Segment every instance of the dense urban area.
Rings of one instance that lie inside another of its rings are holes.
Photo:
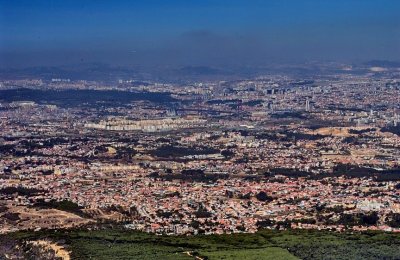
[[[400,232],[400,71],[372,67],[367,74],[350,73],[351,68],[344,68],[342,72],[301,78],[277,74],[242,79],[185,83],[164,83],[126,79],[117,80],[113,83],[100,81],[74,80],[66,78],[1,80],[0,86],[0,234],[26,230],[46,230],[85,227],[93,228],[100,225],[117,225],[123,228],[157,234],[179,235],[251,233],[267,229],[276,230],[309,229],[343,231],[359,231],[372,230]]]

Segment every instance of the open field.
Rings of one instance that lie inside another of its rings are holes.
[[[14,240],[19,242],[46,239],[61,243],[65,250],[69,251],[71,259],[193,259],[197,257],[203,259],[400,259],[400,234],[379,232],[357,233],[337,233],[324,231],[302,230],[290,230],[286,231],[264,230],[254,234],[242,234],[198,236],[158,236],[134,231],[112,230],[104,230],[88,231],[84,230],[62,231],[19,232],[7,235],[7,241]]]
[[[15,206],[7,205],[7,207],[3,205],[3,207],[0,213],[0,219],[2,220],[0,223],[0,234],[7,233],[19,230],[26,230],[34,228],[55,228],[60,227],[69,228],[84,225],[95,221],[89,219],[83,218],[77,215],[70,212],[65,211],[52,208],[38,208],[22,206]]]

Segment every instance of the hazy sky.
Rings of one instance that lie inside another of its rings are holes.
[[[32,0],[28,1],[16,0],[0,0],[0,65],[4,67],[69,64],[83,62],[101,62],[117,65],[144,65],[148,66],[163,65],[177,66],[186,65],[256,65],[274,62],[284,62],[316,60],[363,61],[373,59],[400,60],[400,0],[242,0],[200,0],[144,0],[140,1],[96,0]]]

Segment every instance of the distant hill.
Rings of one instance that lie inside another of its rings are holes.
[[[183,67],[177,70],[178,73],[182,73],[192,75],[209,75],[224,74],[224,72],[218,69],[206,66],[185,66],[187,67]]]
[[[66,90],[41,90],[25,88],[0,90],[0,101],[10,102],[19,101],[33,101],[39,104],[52,104],[64,107],[87,106],[120,106],[129,104],[133,101],[140,101],[144,100],[156,103],[168,103],[176,101],[171,97],[169,93],[142,92],[134,93],[134,92],[110,90],[76,90],[72,89]]]

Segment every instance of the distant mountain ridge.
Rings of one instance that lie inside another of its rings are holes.
[[[380,60],[373,60],[366,62],[363,64],[368,66],[375,67],[380,67],[391,68],[395,68],[400,67],[400,61],[396,61]]]

